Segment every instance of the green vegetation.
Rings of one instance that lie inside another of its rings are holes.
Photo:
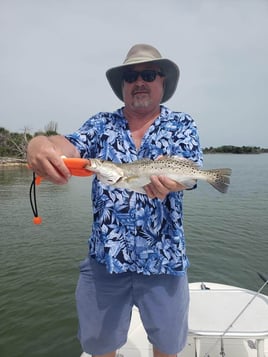
[[[48,136],[58,134],[57,129],[58,124],[52,121],[45,126],[44,131],[37,132],[32,135],[26,127],[22,133],[10,132],[4,128],[0,126],[0,157],[7,157],[17,159],[26,160],[26,155],[27,145],[30,140],[34,137],[38,135],[44,135]],[[268,153],[268,148],[264,149],[264,148],[248,146],[241,146],[226,145],[218,147],[214,148],[215,147],[204,148],[203,150],[205,154],[216,153],[222,153],[245,154],[251,154]]]
[[[224,145],[225,146],[215,147],[217,148],[212,147],[208,148],[204,148],[203,151],[205,153],[223,153],[242,154],[251,154],[268,153],[268,149],[258,147],[254,146],[242,146]]]
[[[44,135],[48,136],[57,134],[57,123],[51,121],[45,126],[44,131],[37,132],[32,135],[26,127],[22,133],[10,132],[4,128],[0,126],[0,157],[7,157],[20,159],[25,160],[26,158],[26,153],[28,142],[35,136],[40,135]]]

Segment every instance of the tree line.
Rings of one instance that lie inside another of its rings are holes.
[[[263,148],[255,146],[238,146],[228,145],[224,145],[219,147],[213,148],[215,147],[204,148],[203,151],[205,153],[224,153],[243,154],[251,154],[268,153],[268,148]]]
[[[28,129],[24,128],[23,132],[19,133],[15,132],[11,132],[4,128],[0,126],[0,157],[6,157],[15,158],[23,160],[26,160],[26,154],[28,142],[34,137],[38,135],[43,135],[47,136],[54,135],[58,134],[58,125],[55,121],[51,121],[45,126],[43,132],[42,130],[37,132],[32,135]],[[264,148],[253,146],[241,146],[226,145],[218,147],[207,147],[203,149],[204,153],[222,153],[245,154],[251,154],[268,153],[268,148]]]
[[[31,135],[29,128],[24,128],[23,132],[20,133],[16,132],[11,132],[4,128],[5,127],[0,127],[0,157],[6,157],[15,158],[19,159],[26,160],[26,154],[28,142],[34,137],[39,135],[43,135],[47,136],[59,134],[57,133],[58,126],[56,122],[51,121],[45,126],[44,130],[41,130]]]

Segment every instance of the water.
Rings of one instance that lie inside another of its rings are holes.
[[[81,350],[76,337],[77,323],[74,294],[78,275],[78,263],[87,255],[87,240],[91,218],[90,196],[90,178],[73,178],[67,186],[56,186],[44,181],[37,190],[39,214],[43,217],[43,224],[39,226],[32,225],[32,216],[28,196],[31,173],[26,169],[0,169],[0,220],[1,224],[0,241],[0,357],[79,357]],[[260,155],[205,155],[205,168],[222,167],[231,167],[233,171],[230,189],[227,195],[220,194],[206,183],[200,182],[197,190],[187,192],[185,196],[185,226],[187,241],[187,250],[191,263],[189,274],[190,281],[209,281],[230,284],[256,290],[263,284],[257,275],[258,271],[268,274],[268,242],[267,238],[268,226],[268,188],[267,184],[268,170],[268,154]]]

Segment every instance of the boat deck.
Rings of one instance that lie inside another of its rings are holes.
[[[189,332],[187,344],[184,350],[178,356],[187,357],[218,357],[222,356],[239,357],[268,357],[268,296],[251,291],[226,285],[205,282],[201,287],[201,283],[195,283],[189,284],[191,300],[190,304],[189,325]],[[152,347],[148,341],[140,319],[138,309],[134,307],[128,341],[118,352],[118,357],[152,357]]]

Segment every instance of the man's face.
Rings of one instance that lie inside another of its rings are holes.
[[[164,77],[157,75],[154,81],[148,82],[143,79],[140,74],[137,79],[133,83],[129,83],[123,80],[122,87],[123,97],[126,107],[135,111],[144,112],[148,112],[153,109],[160,104],[163,96]],[[158,72],[161,72],[157,66],[147,63],[133,66],[129,69],[140,72],[144,70],[154,70]]]

